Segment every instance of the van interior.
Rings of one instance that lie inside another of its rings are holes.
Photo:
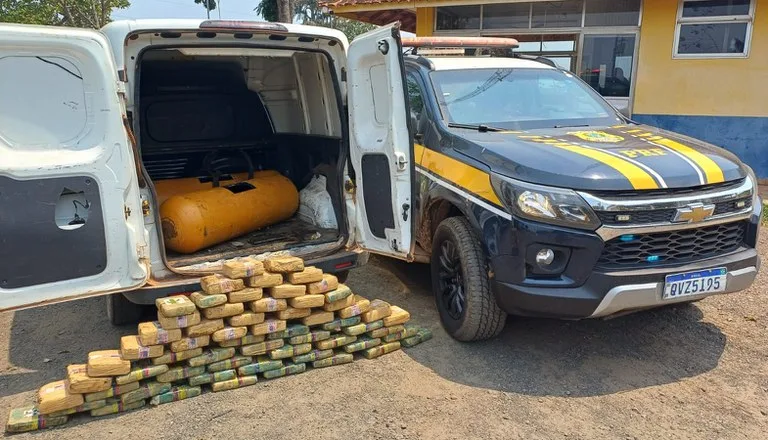
[[[287,220],[189,254],[182,254],[166,249],[166,261],[172,269],[201,263],[282,250],[306,245],[337,244],[346,232],[342,213],[341,172],[344,155],[339,97],[328,60],[323,53],[285,49],[241,48],[211,48],[189,47],[145,50],[138,66],[138,79],[134,93],[137,115],[133,115],[142,163],[150,180],[154,183],[175,179],[196,178],[202,183],[215,182],[222,186],[235,179],[262,170],[275,170],[290,179],[300,192],[317,175],[324,176],[336,219],[336,228],[319,227],[298,214]],[[164,195],[157,193],[156,211]]]

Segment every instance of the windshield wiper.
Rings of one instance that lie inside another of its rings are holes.
[[[448,123],[448,127],[453,128],[459,128],[464,129],[475,130],[479,132],[493,132],[504,131],[504,129],[489,126],[481,124],[477,125],[472,124]]]
[[[591,125],[587,124],[577,124],[573,125],[555,125],[554,128],[571,128],[584,127],[588,127]]]

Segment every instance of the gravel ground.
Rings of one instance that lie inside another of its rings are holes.
[[[709,298],[697,303],[629,315],[615,319],[572,322],[536,319],[510,318],[501,337],[483,343],[465,344],[452,341],[441,328],[430,293],[427,267],[374,258],[368,266],[355,272],[348,281],[354,290],[370,298],[379,297],[409,309],[415,323],[431,328],[436,336],[430,342],[374,360],[366,360],[257,384],[253,386],[99,419],[79,417],[61,428],[14,436],[19,439],[167,438],[171,439],[244,438],[340,438],[437,439],[457,438],[594,439],[764,438],[768,428],[768,299],[766,270],[750,290],[734,295]],[[106,319],[104,298],[97,298],[0,315],[0,421],[11,408],[33,402],[37,387],[63,377],[67,363],[82,363],[90,350],[118,347],[119,336],[135,332],[135,328],[112,328]],[[764,234],[759,246],[763,256],[768,256],[768,240]]]

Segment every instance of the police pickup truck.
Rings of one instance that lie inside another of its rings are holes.
[[[633,123],[572,74],[541,62],[513,57],[424,57],[418,53],[419,46],[474,46],[508,50],[515,40],[471,39],[410,41],[410,54],[404,49],[397,24],[378,28],[349,42],[341,32],[321,27],[240,21],[160,19],[113,22],[100,31],[0,24],[0,310],[8,310],[110,293],[107,309],[115,324],[137,319],[139,307],[161,296],[198,290],[200,277],[217,271],[223,262],[245,256],[296,255],[332,273],[363,265],[369,252],[412,261],[431,261],[433,287],[442,323],[454,338],[467,341],[492,337],[502,330],[507,313],[577,319],[610,315],[741,290],[752,284],[760,264],[755,248],[760,210],[752,170],[727,151],[686,137]],[[266,230],[190,254],[177,254],[166,248],[158,210],[163,200],[158,183],[191,180],[197,185],[261,169],[279,171],[301,189],[316,169],[323,169],[338,228],[303,234],[308,226],[296,217]]]

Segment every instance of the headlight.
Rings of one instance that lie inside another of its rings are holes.
[[[587,203],[574,191],[565,189],[548,187],[518,181],[499,175],[491,174],[491,182],[497,195],[505,206],[513,213],[521,217],[533,220],[570,227],[594,230],[600,226],[600,221]]]
[[[743,164],[747,171],[748,177],[751,181],[753,187],[752,192],[753,190],[753,208],[757,209],[760,206],[758,206],[761,202],[759,195],[758,182],[756,175],[751,167],[745,164]]]

